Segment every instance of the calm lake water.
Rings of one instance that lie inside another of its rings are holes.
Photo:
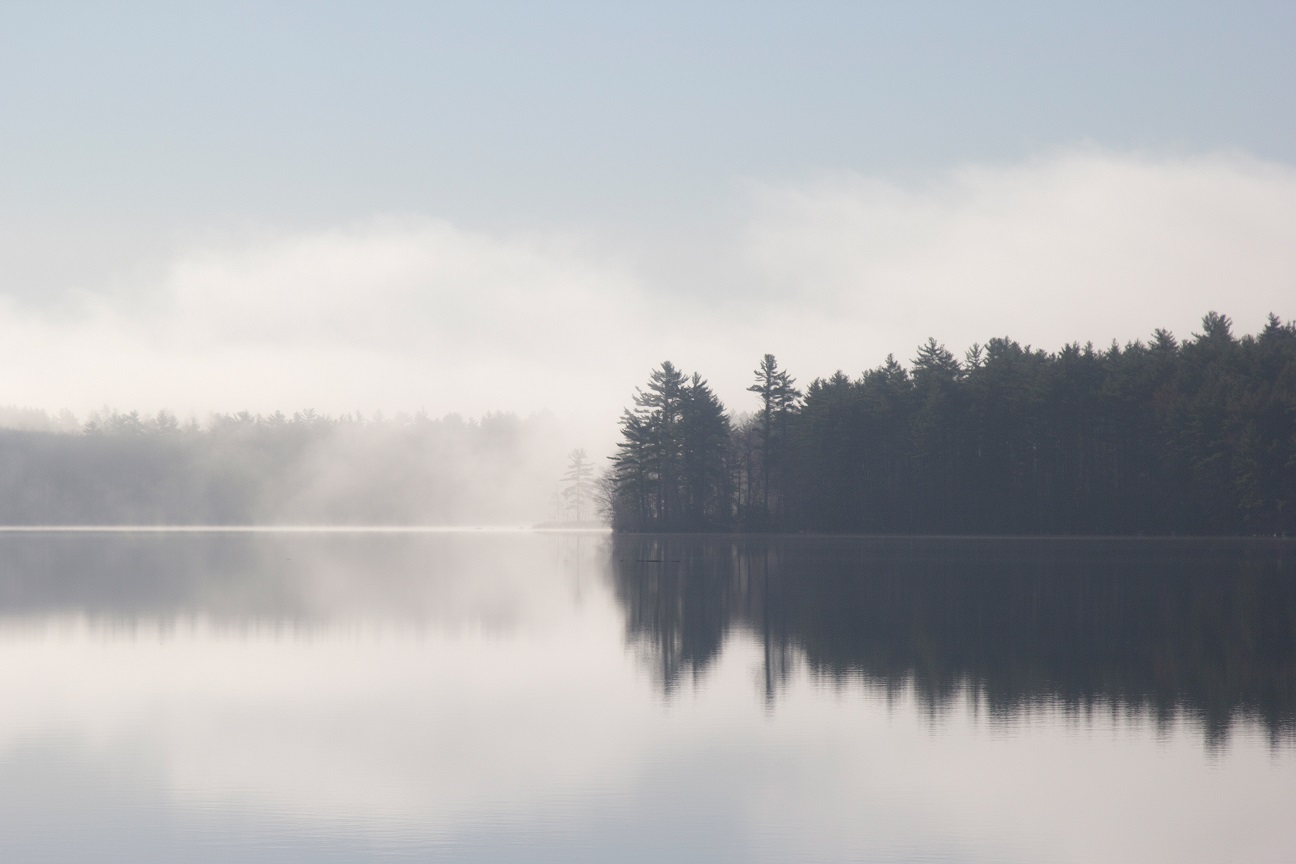
[[[665,538],[514,532],[402,533],[0,533],[0,861],[642,861],[1293,862],[1296,853],[1296,544],[1272,541]]]

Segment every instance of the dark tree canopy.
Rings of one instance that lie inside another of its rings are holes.
[[[759,398],[752,417],[735,426],[700,377],[690,379],[665,362],[623,417],[621,448],[607,482],[613,525],[622,530],[712,530],[1007,534],[1296,534],[1296,327],[1271,315],[1260,334],[1236,337],[1229,317],[1211,311],[1203,319],[1200,333],[1183,342],[1159,328],[1148,341],[1102,348],[1072,343],[1050,353],[1000,336],[969,348],[962,361],[933,338],[919,348],[909,369],[889,355],[882,365],[853,378],[840,371],[810,383],[803,394],[770,353],[761,358],[749,390]]]
[[[608,491],[613,527],[638,531],[652,527],[703,530],[730,528],[732,516],[732,472],[729,460],[729,447],[732,431],[726,411],[705,380],[695,374],[688,378],[668,361],[652,372],[647,390],[637,390],[634,408],[624,411],[621,423],[622,439],[618,444]]]

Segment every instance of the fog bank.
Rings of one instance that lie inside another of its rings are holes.
[[[874,367],[890,352],[905,361],[931,335],[956,351],[1001,334],[1050,351],[1070,341],[1126,342],[1164,326],[1188,337],[1204,309],[1226,309],[1242,331],[1256,331],[1270,310],[1289,320],[1296,274],[1296,169],[1238,154],[1159,156],[1081,147],[1014,164],[968,164],[912,182],[848,173],[798,178],[753,178],[734,187],[723,215],[689,232],[655,234],[577,224],[541,230],[482,230],[422,213],[368,217],[326,230],[252,226],[179,240],[158,267],[126,267],[46,304],[16,283],[0,297],[0,363],[10,370],[0,402],[80,413],[105,403],[150,413],[162,408],[204,416],[208,411],[447,412],[552,411],[581,425],[589,447],[605,447],[636,382],[663,359],[710,372],[718,394],[736,411],[753,407],[745,388],[760,354],[770,350],[799,378]]]
[[[421,416],[392,419],[330,418],[311,412],[293,416],[217,415],[207,427],[182,423],[166,412],[149,419],[134,413],[97,416],[76,432],[0,429],[0,525],[432,525],[436,526],[529,525],[552,519],[569,440],[552,416],[489,415],[475,422],[452,415],[436,420]]]

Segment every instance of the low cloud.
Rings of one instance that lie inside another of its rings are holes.
[[[964,167],[924,185],[904,186],[860,176],[839,176],[807,184],[753,184],[753,216],[746,228],[743,259],[767,306],[777,307],[781,297],[803,297],[801,304],[856,335],[834,362],[849,369],[875,364],[888,351],[906,358],[929,335],[958,348],[1002,334],[1052,350],[1070,341],[1106,343],[1146,337],[1156,327],[1167,327],[1186,337],[1206,311],[1217,309],[1233,316],[1243,330],[1258,330],[1268,312],[1296,314],[1296,168],[1240,157],[1154,158],[1081,150],[1017,165]],[[815,346],[816,373],[835,363]]]
[[[209,410],[427,410],[431,413],[554,410],[610,440],[616,415],[653,366],[665,358],[708,375],[731,406],[749,408],[744,388],[759,355],[772,350],[802,381],[841,368],[856,374],[893,352],[904,360],[930,334],[959,352],[970,343],[1005,334],[1050,350],[1070,340],[1129,341],[1163,325],[1186,337],[1209,308],[1233,315],[1241,332],[1259,329],[1267,312],[1296,316],[1296,169],[1243,156],[1155,157],[1081,148],[1020,164],[969,166],[911,185],[849,173],[796,183],[750,182],[740,192],[739,218],[687,249],[659,248],[652,254],[700,261],[699,276],[661,285],[662,268],[621,253],[634,238],[552,232],[487,234],[429,218],[380,218],[324,231],[279,233],[183,251],[143,290],[90,292],[54,315],[0,296],[0,360],[10,372],[1,402],[80,411],[102,404],[203,415]]]

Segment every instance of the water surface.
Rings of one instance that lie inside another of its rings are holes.
[[[925,540],[860,538],[666,538],[517,532],[401,533],[8,533],[0,534],[0,852],[2,860],[269,861],[1289,861],[1296,858],[1296,745],[1296,546],[1276,541]]]

